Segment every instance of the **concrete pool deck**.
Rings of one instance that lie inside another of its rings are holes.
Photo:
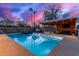
[[[64,41],[63,39],[56,48],[52,51],[51,52],[49,55],[50,56],[79,56],[79,38],[75,36],[69,35],[59,35],[55,34],[57,35],[53,34],[51,35],[56,36],[60,36],[64,37]]]
[[[6,35],[4,34],[0,34],[0,56],[32,56],[34,55],[27,50],[12,40]]]

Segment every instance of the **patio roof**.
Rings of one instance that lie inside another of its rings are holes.
[[[41,22],[41,24],[51,24],[49,25],[53,24],[56,24],[56,22],[61,21],[70,20],[75,18],[78,19],[79,17],[73,17],[71,18],[66,18],[58,19],[54,20],[46,21]]]

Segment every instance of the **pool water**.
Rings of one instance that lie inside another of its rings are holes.
[[[13,40],[22,46],[27,49],[34,54],[38,56],[45,56],[49,54],[53,49],[54,51],[54,49],[59,43],[63,38],[64,37],[55,37],[46,35],[34,34],[11,34],[7,35],[11,38],[13,39],[11,40]]]

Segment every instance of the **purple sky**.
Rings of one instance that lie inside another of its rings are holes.
[[[8,17],[12,19],[14,21],[16,21],[14,22],[21,20],[19,21],[23,21],[26,22],[30,24],[31,22],[31,15],[30,17],[31,13],[29,10],[29,8],[33,8],[34,12],[35,10],[36,12],[35,16],[32,16],[32,22],[34,22],[33,19],[35,18],[36,23],[37,23],[43,20],[44,16],[43,18],[44,14],[44,12],[45,8],[49,5],[53,6],[53,2],[52,4],[42,3],[43,4],[39,3],[29,3],[23,4],[25,3],[21,4],[23,3],[9,4],[7,4],[3,3],[5,4],[0,4],[0,17]],[[79,3],[61,3],[56,5],[59,5],[61,9],[61,14],[60,12],[61,17],[60,15],[61,19],[63,17],[68,17],[79,16]]]

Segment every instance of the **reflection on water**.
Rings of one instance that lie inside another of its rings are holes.
[[[50,36],[44,36],[40,34],[35,33],[37,34],[34,33],[32,34],[15,34],[9,35],[13,40],[21,45],[25,48],[27,49],[36,55],[40,55],[38,56],[42,55],[40,56],[44,55],[48,55],[51,51],[51,50],[55,48],[56,45],[58,45],[59,41],[62,41],[57,38],[54,38]],[[61,39],[62,39],[62,38],[61,37]]]

